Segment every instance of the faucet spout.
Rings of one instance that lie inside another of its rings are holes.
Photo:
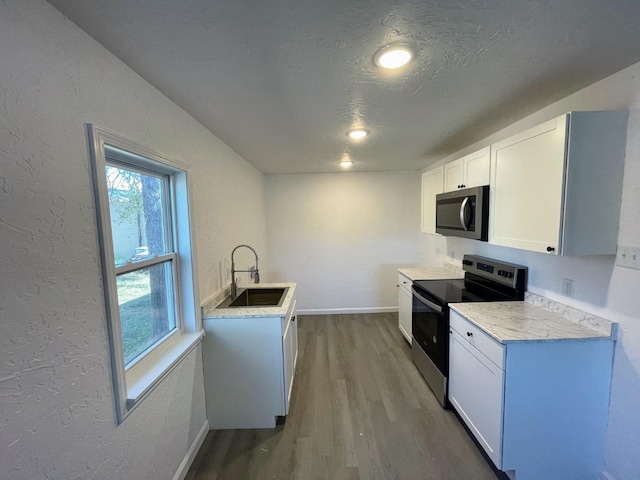
[[[257,253],[254,248],[248,245],[244,244],[240,244],[233,249],[231,253],[231,275],[232,279],[231,288],[231,297],[233,301],[237,296],[237,286],[235,276],[235,272],[253,272],[254,276],[254,281],[257,285],[260,280],[259,274],[258,263],[258,257]],[[253,252],[255,257],[255,270],[236,270],[235,268],[234,257],[235,251],[242,247],[247,248]]]

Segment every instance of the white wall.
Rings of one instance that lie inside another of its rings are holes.
[[[615,356],[608,432],[605,456],[605,467],[608,474],[616,480],[628,480],[640,478],[640,397],[640,275],[640,271],[615,266],[615,256],[573,257],[559,257],[496,246],[470,240],[423,235],[423,244],[430,262],[439,263],[454,256],[458,263],[464,253],[476,253],[529,266],[529,290],[555,300],[618,322],[621,328]],[[625,109],[630,111],[618,245],[640,245],[640,137],[640,64],[636,64],[550,106],[455,155],[464,154],[571,110]],[[574,279],[575,294],[571,298],[561,295],[562,278]]]
[[[255,245],[262,253],[266,250],[262,175],[203,127],[42,0],[0,2],[0,479],[171,479],[206,420],[200,348],[189,354],[120,426],[116,426],[96,228],[85,124],[96,123],[189,165],[194,183],[193,197],[200,293],[204,298],[222,287],[217,266],[235,244],[245,242]]]
[[[395,172],[391,173],[348,173],[305,175],[277,175],[265,177],[270,275],[273,280],[298,282],[298,308],[304,310],[333,310],[366,311],[397,308],[397,267],[419,263],[420,249],[420,199],[421,177],[419,172]]]

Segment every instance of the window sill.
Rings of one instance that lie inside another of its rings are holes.
[[[179,334],[165,342],[148,355],[148,359],[136,365],[126,372],[127,393],[125,417],[169,374],[174,367],[194,349],[204,336],[204,331],[199,332]]]

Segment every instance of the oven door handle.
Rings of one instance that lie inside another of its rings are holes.
[[[442,307],[438,305],[427,299],[418,293],[415,288],[412,287],[412,291],[414,296],[420,301],[437,312],[442,314]]]

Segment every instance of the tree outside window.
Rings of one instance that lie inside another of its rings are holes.
[[[125,366],[130,363],[176,328],[176,319],[174,303],[174,282],[175,256],[173,248],[170,193],[170,176],[149,171],[119,161],[125,153],[105,146],[105,153],[107,161],[105,174],[107,181],[115,266],[117,278],[117,292]]]

